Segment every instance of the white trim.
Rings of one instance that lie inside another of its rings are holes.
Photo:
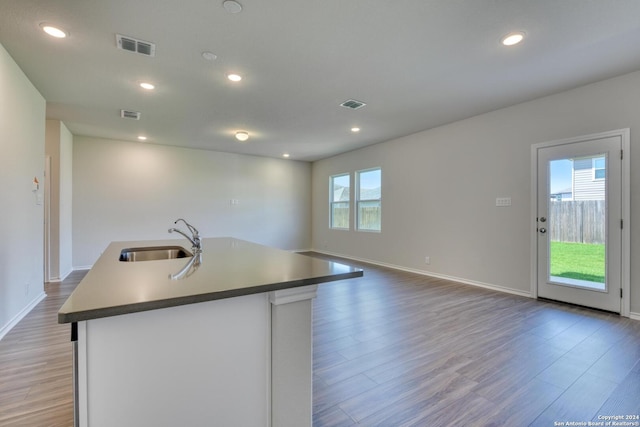
[[[538,149],[542,146],[539,144],[535,144],[531,146],[531,154],[530,159],[531,163],[531,167],[530,210],[530,223],[531,225],[530,232],[530,293],[532,298],[536,299],[538,298],[537,275],[537,242],[538,238],[537,221],[538,218],[537,213],[538,199],[537,194],[538,182],[538,175],[537,171],[538,167]],[[572,200],[574,195],[573,174],[573,167],[572,170]]]
[[[622,217],[624,224],[622,233],[621,276],[623,295],[621,303],[621,316],[631,317],[631,296],[630,285],[631,281],[630,277],[631,271],[631,210],[630,206],[631,184],[630,169],[631,165],[630,146],[630,128],[617,130],[621,136],[623,153],[622,166]]]
[[[72,271],[79,271],[88,270],[92,269],[93,265],[87,265],[83,266],[76,266],[72,268]]]
[[[46,293],[43,292],[40,294],[26,306],[15,316],[4,326],[0,330],[0,340],[15,326],[40,302],[46,298]]]
[[[298,287],[286,289],[270,292],[269,296],[269,300],[272,305],[278,305],[287,304],[300,301],[314,299],[317,294],[317,285],[307,285],[309,286]]]
[[[622,233],[621,268],[621,283],[623,294],[621,301],[621,310],[620,315],[624,317],[631,317],[630,306],[631,302],[630,295],[630,273],[631,269],[630,246],[631,235],[630,234],[631,222],[630,199],[631,191],[630,168],[630,128],[624,128],[611,131],[552,141],[534,144],[531,147],[531,240],[530,244],[531,252],[531,296],[537,299],[537,242],[538,238],[536,229],[537,205],[537,154],[539,149],[543,148],[611,137],[619,136],[624,154],[622,161],[622,180],[621,184],[622,218],[624,225]]]
[[[65,280],[74,270],[73,268],[70,270],[61,277],[52,278],[47,282],[50,283],[59,283]]]
[[[312,249],[295,249],[291,250],[287,250],[292,253],[297,253],[308,252],[312,251]]]
[[[74,403],[77,405],[78,425],[77,427],[85,427],[89,425],[89,421],[88,394],[88,345],[87,341],[88,333],[87,329],[89,328],[88,321],[80,321],[76,323],[78,328],[77,345],[77,378],[78,384],[77,397],[78,401]]]
[[[409,268],[393,264],[385,263],[367,259],[360,258],[315,249],[312,251],[323,254],[371,264],[379,266],[393,269],[417,274],[430,277],[442,279],[492,290],[505,293],[531,298],[531,294],[528,292],[505,287],[493,284],[452,276],[417,269]]]
[[[630,312],[630,316],[629,314],[630,319],[635,320],[636,320],[640,321],[640,313]]]

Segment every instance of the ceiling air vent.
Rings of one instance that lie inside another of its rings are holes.
[[[134,111],[126,110],[121,110],[120,114],[121,118],[131,119],[136,120],[140,120],[141,114],[142,113]]]
[[[118,34],[116,34],[116,40],[118,49],[126,50],[132,52],[142,54],[142,55],[154,57],[155,55],[155,49],[156,47],[154,43],[149,42]]]
[[[363,102],[351,99],[350,99],[340,104],[340,106],[351,109],[355,110],[364,107],[366,104]]]

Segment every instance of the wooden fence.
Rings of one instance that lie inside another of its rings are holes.
[[[361,212],[360,225],[362,230],[377,230],[380,226],[380,207],[376,206],[368,207],[361,207]],[[333,216],[333,223],[335,227],[342,228],[348,228],[350,208],[334,207]]]
[[[551,241],[599,244],[604,244],[606,237],[606,205],[604,200],[590,200],[586,201],[550,201],[549,210],[549,216],[547,226],[550,236]]]

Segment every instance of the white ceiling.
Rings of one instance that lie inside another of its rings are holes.
[[[151,143],[278,157],[287,151],[293,159],[310,161],[406,135],[574,87],[640,69],[640,0],[239,0],[244,11],[234,15],[223,9],[222,0],[0,0],[0,41],[47,101],[47,117],[62,120],[73,134],[134,141],[139,134],[147,135]],[[115,33],[153,42],[158,46],[153,59],[116,49]],[[61,40],[46,36],[38,26],[43,22],[54,23],[70,31],[71,37]],[[499,43],[500,37],[512,31],[525,31],[524,43],[508,49]],[[140,122],[119,118],[121,108],[142,112]],[[338,105],[351,98],[368,103],[363,109],[349,110]],[[232,136],[239,129],[249,131],[251,139],[239,144]],[[143,91],[136,85],[143,80],[156,84],[154,92]],[[224,77],[232,71],[245,77],[240,83],[232,83]],[[200,55],[207,50],[217,54],[216,61],[207,61]],[[349,131],[354,125],[363,129],[357,135]]]

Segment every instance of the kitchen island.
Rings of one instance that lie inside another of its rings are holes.
[[[362,276],[362,270],[341,264],[275,249],[232,238],[208,238],[202,240],[202,253],[193,257],[148,261],[124,262],[119,260],[123,249],[157,246],[175,246],[180,240],[113,242],[108,247],[59,311],[59,323],[73,323],[77,332],[77,421],[80,426],[251,426],[310,426],[312,409],[312,302],[318,284]]]

